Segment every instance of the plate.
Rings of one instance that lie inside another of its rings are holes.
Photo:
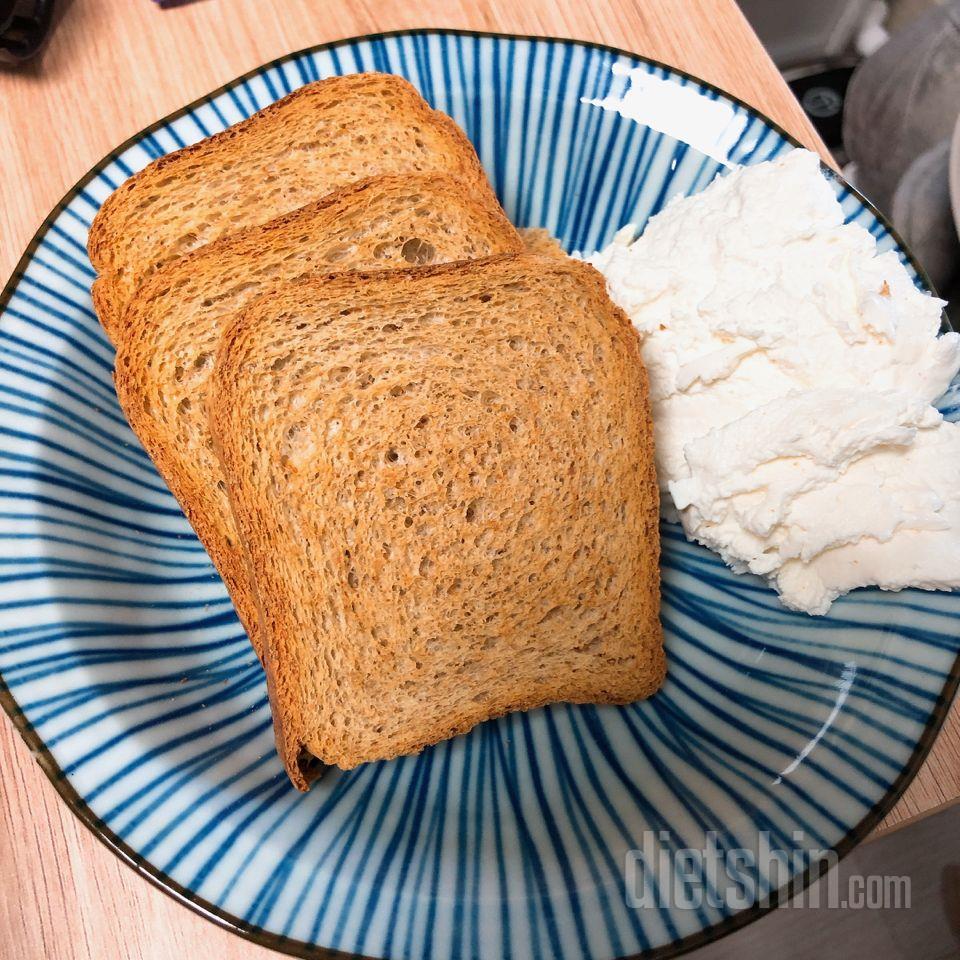
[[[557,706],[492,722],[414,757],[330,774],[306,796],[290,788],[274,752],[263,676],[215,570],[118,409],[111,378],[113,355],[91,308],[86,234],[98,206],[117,185],[152,159],[230,125],[307,81],[374,68],[402,74],[466,129],[514,222],[548,227],[570,251],[597,249],[627,221],[643,222],[674,196],[700,190],[725,166],[768,160],[796,145],[775,124],[706,83],[622,51],[567,41],[447,32],[415,32],[361,38],[303,51],[263,67],[152,126],[117,149],[71,190],[41,227],[3,294],[0,322],[0,668],[3,704],[61,794],[102,840],[156,884],[213,920],[253,940],[295,955],[315,955],[315,947],[369,957],[590,958],[673,955],[748,922],[819,871],[815,849],[844,854],[876,825],[920,765],[956,688],[960,595],[857,591],[821,620],[787,612],[758,580],[732,575],[713,554],[685,542],[677,526],[663,526],[663,621],[671,670],[659,695],[625,709]],[[754,859],[739,897],[713,897],[705,867],[680,871],[678,853],[710,848]],[[835,181],[844,209],[920,277],[888,225],[851,189]],[[764,860],[764,843],[783,854]]]

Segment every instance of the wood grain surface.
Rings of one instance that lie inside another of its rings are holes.
[[[670,63],[714,83],[760,109],[813,149],[823,148],[797,104],[732,0],[317,0],[204,0],[163,10],[148,0],[60,0],[57,28],[43,58],[25,68],[0,73],[0,279],[9,275],[43,218],[71,186],[107,152],[146,125],[262,63],[308,45],[372,32],[419,27],[449,27],[569,37],[612,44]],[[101,845],[61,801],[6,717],[0,723],[0,957],[12,960],[173,960],[190,957],[242,960],[273,955],[220,929],[163,895]],[[891,825],[960,795],[960,722],[955,708],[922,771],[884,824]]]

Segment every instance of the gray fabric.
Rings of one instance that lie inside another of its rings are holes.
[[[883,210],[889,214],[894,193],[901,178],[918,155],[932,149],[951,134],[960,108],[960,0],[920,16],[856,69],[847,93],[844,115],[844,146],[858,169],[857,186]]]
[[[949,174],[951,201],[955,226],[960,236],[960,117],[959,115],[953,133],[949,163]]]
[[[938,290],[943,290],[950,284],[960,263],[960,242],[953,219],[949,191],[949,179],[950,139],[948,138],[915,159],[901,179],[893,196],[891,214],[894,223]]]

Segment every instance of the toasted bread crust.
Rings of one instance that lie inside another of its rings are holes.
[[[474,191],[493,197],[475,151],[463,132],[446,114],[432,110],[407,81],[393,75],[365,73],[310,83],[223,132],[159,158],[122,184],[103,204],[89,231],[88,254],[99,275],[94,298],[99,317],[112,341],[116,339],[123,312],[141,282],[164,263],[238,229],[266,222],[338,187],[385,172],[445,172],[467,182]]]
[[[115,379],[119,400],[128,420],[180,504],[223,579],[256,651],[261,654],[254,588],[250,582],[219,465],[211,449],[205,408],[207,389],[221,328],[227,316],[257,295],[296,277],[340,269],[407,266],[407,257],[422,258],[429,243],[437,261],[459,260],[520,251],[521,239],[488,193],[475,194],[470,186],[448,176],[431,174],[379,176],[344,188],[269,223],[239,231],[169,263],[148,279],[126,311],[117,343]]]
[[[291,779],[302,790],[309,785],[300,762],[305,752],[340,767],[411,753],[497,715],[554,702],[626,703],[654,693],[666,673],[659,619],[658,504],[646,379],[634,329],[607,297],[603,280],[590,266],[569,260],[523,255],[380,275],[361,273],[291,283],[235,314],[221,341],[209,406],[211,429],[260,594],[265,663],[279,750]]]

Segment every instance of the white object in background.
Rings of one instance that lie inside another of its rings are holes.
[[[864,11],[855,43],[856,52],[862,57],[867,57],[873,54],[889,40],[890,35],[884,25],[889,12],[887,3],[882,0],[873,0],[868,9]]]
[[[797,149],[776,160],[735,170],[695,196],[678,199],[649,221],[641,238],[625,227],[608,248],[587,258],[606,275],[611,296],[629,315],[642,336],[642,354],[650,377],[658,472],[665,516],[679,517],[687,535],[718,551],[731,567],[766,575],[789,607],[825,614],[835,596],[860,585],[960,587],[960,427],[943,423],[933,404],[960,369],[960,334],[938,336],[943,302],[919,291],[894,252],[878,254],[873,236],[856,224],[845,224],[842,210],[813,153]]]

